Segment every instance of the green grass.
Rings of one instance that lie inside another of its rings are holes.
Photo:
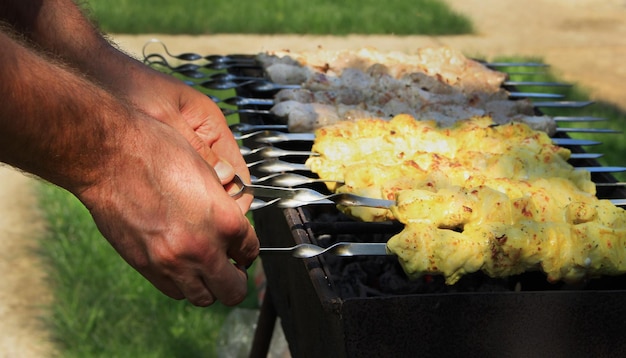
[[[224,319],[231,309],[218,303],[208,308],[197,308],[184,301],[175,301],[162,294],[122,260],[97,230],[88,212],[77,199],[67,192],[51,185],[41,184],[41,201],[49,223],[49,237],[42,241],[41,253],[50,267],[49,274],[54,296],[49,325],[64,357],[204,357],[213,355],[218,334]],[[257,307],[256,299],[253,293],[240,307]]]
[[[471,33],[473,29],[470,21],[465,17],[451,11],[444,2],[436,0],[392,0],[384,2],[373,0],[360,0],[338,1],[327,0],[314,2],[293,0],[259,1],[213,1],[189,0],[185,1],[145,0],[86,0],[83,5],[91,10],[92,16],[97,20],[104,31],[111,33],[128,33],[208,34],[225,33],[287,34],[331,34],[335,35],[358,34],[387,34],[404,35],[425,34],[434,35]]]

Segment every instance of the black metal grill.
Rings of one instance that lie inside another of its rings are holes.
[[[558,357],[613,357],[626,355],[626,276],[599,278],[577,286],[548,283],[544,274],[532,272],[501,279],[490,278],[480,273],[468,275],[452,286],[445,285],[440,277],[428,276],[416,281],[407,280],[394,257],[339,258],[332,256],[321,256],[309,259],[297,259],[284,256],[266,256],[261,259],[269,284],[253,353],[263,355],[268,344],[263,326],[273,324],[272,313],[276,313],[280,318],[293,357],[406,357],[429,356],[524,357],[535,356]],[[254,221],[262,246],[287,247],[302,243],[312,243],[326,246],[337,241],[383,242],[403,228],[400,223],[360,223],[345,217],[331,206],[306,206],[294,209],[264,208],[253,213]],[[621,186],[598,187],[599,198],[626,198],[626,190]],[[229,72],[237,75],[263,77],[262,69],[248,65],[241,67],[230,67]],[[240,114],[241,122],[255,124],[276,123],[271,116]],[[256,98],[271,97],[272,92],[252,93],[245,86],[237,89],[237,96]],[[614,183],[616,178],[607,173],[594,173],[592,179],[597,182]],[[595,159],[581,159],[571,163],[577,166],[599,166]],[[298,143],[286,143],[282,148],[304,150]],[[585,153],[583,148],[571,147],[573,153]],[[264,107],[248,106],[255,109],[268,109]]]

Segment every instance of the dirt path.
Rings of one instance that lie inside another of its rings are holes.
[[[492,58],[497,55],[518,55],[533,56],[544,59],[564,80],[579,84],[589,90],[593,99],[608,101],[626,111],[626,62],[622,60],[626,57],[626,0],[541,0],[517,1],[445,0],[455,9],[470,16],[478,29],[478,36],[463,36],[441,39],[442,42],[470,54],[480,54]]]
[[[579,84],[590,91],[592,98],[612,102],[626,111],[626,0],[528,0],[446,0],[454,9],[471,17],[479,30],[477,35],[444,37],[422,36],[395,37],[381,36],[351,36],[339,37],[317,36],[267,36],[245,35],[179,36],[148,35],[136,36],[114,35],[113,40],[130,53],[140,57],[143,45],[151,38],[158,38],[165,42],[173,53],[193,51],[203,54],[253,53],[276,49],[313,50],[320,46],[327,49],[355,49],[365,47],[374,47],[380,50],[414,52],[418,47],[445,45],[458,49],[469,55],[491,58],[500,55],[515,55],[534,56],[545,59],[564,80]],[[19,357],[32,358],[49,356],[50,348],[47,333],[39,323],[38,317],[45,312],[40,308],[50,302],[50,295],[37,257],[31,252],[44,229],[37,211],[37,203],[32,191],[32,180],[5,167],[0,167],[0,273],[0,357]],[[151,52],[160,50],[150,47]]]
[[[0,357],[49,357],[52,349],[47,332],[39,318],[46,313],[45,306],[49,304],[51,297],[45,278],[45,273],[40,262],[34,252],[37,248],[37,239],[41,238],[44,228],[43,221],[38,210],[38,203],[33,191],[33,179],[26,176],[8,167],[0,165]]]

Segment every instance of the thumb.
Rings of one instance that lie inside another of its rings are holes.
[[[216,154],[208,144],[183,121],[173,121],[170,125],[176,129],[186,138],[188,142],[194,149],[204,160],[208,164],[212,167],[219,179],[222,185],[224,185],[232,181],[235,175],[235,169],[228,161]]]
[[[224,185],[231,182],[235,175],[235,169],[229,162],[222,158],[213,151],[205,142],[204,144],[198,137],[199,143],[196,147],[196,150],[205,161],[212,167],[219,179],[222,185]]]
[[[231,182],[235,175],[235,171],[232,165],[227,161],[220,158],[216,163],[212,165],[213,168],[221,182],[224,185]]]

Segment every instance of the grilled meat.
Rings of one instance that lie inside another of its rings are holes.
[[[443,125],[450,125],[459,120],[477,116],[489,115],[498,123],[517,121],[525,122],[537,129],[553,134],[556,126],[552,118],[545,116],[535,116],[533,105],[529,100],[509,100],[507,91],[501,88],[506,75],[489,69],[446,47],[421,49],[417,55],[385,54],[371,50],[330,52],[322,51],[312,53],[259,56],[269,77],[276,82],[302,85],[301,89],[280,90],[275,96],[276,105],[271,110],[274,115],[285,120],[291,132],[309,132],[326,125],[342,120],[353,120],[367,118],[378,118],[389,119],[400,114],[408,114],[420,120],[434,120]]]
[[[382,52],[372,49],[362,49],[358,51],[329,51],[323,50],[308,52],[297,53],[285,51],[259,54],[256,58],[262,65],[271,80],[279,83],[280,78],[272,75],[276,73],[283,77],[298,79],[289,84],[301,84],[299,78],[307,78],[313,82],[325,83],[324,79],[312,80],[313,76],[321,76],[329,80],[336,79],[347,69],[368,73],[375,77],[389,77],[398,79],[408,75],[419,73],[428,75],[433,85],[445,84],[459,88],[467,92],[498,92],[506,77],[504,73],[491,70],[477,62],[469,59],[459,52],[447,46],[439,48],[419,48],[414,55],[397,52]],[[288,76],[284,75],[285,65],[293,66]],[[271,67],[280,65],[280,71],[275,70]],[[296,76],[295,72],[302,73]]]
[[[390,121],[365,120],[352,123],[344,122],[318,130],[313,150],[321,155],[309,158],[307,163],[321,178],[344,181],[345,185],[337,188],[330,184],[331,189],[373,197],[396,200],[396,205],[390,210],[353,207],[340,208],[346,213],[366,221],[399,220],[406,225],[404,230],[389,241],[388,246],[398,257],[408,275],[413,278],[425,274],[443,274],[449,284],[455,283],[463,274],[481,270],[494,277],[508,276],[530,270],[543,270],[550,280],[576,281],[590,276],[625,273],[626,266],[626,211],[595,197],[595,187],[588,172],[574,168],[566,162],[570,151],[553,145],[545,133],[533,130],[521,123],[494,125],[490,117],[479,117],[459,122],[452,127],[442,128],[432,121],[415,121],[411,116],[397,116]]]

